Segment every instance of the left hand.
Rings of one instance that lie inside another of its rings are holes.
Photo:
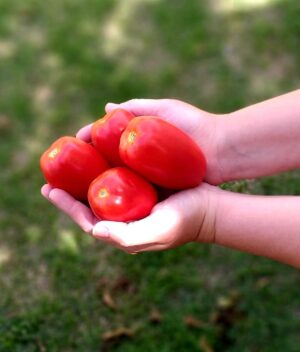
[[[93,237],[100,239],[114,246],[131,254],[138,252],[164,250],[176,247],[191,242],[214,242],[215,230],[214,226],[215,220],[215,196],[220,190],[216,187],[203,183],[198,187],[178,192],[155,206],[149,216],[143,219],[129,223],[110,221],[101,221],[95,217],[90,209],[82,203],[76,200],[63,190],[53,188],[49,185],[42,186],[42,195],[72,219],[86,232],[92,234]]]

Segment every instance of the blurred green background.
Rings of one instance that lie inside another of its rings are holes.
[[[81,126],[102,116],[106,101],[118,102],[137,97],[175,97],[212,112],[225,113],[297,88],[300,82],[300,2],[296,0],[188,0],[55,0],[49,1],[27,0],[0,0],[0,7],[0,205],[0,351],[126,351],[205,351],[300,351],[300,271],[272,261],[214,246],[188,245],[171,251],[130,256],[88,237],[40,196],[40,187],[44,182],[38,166],[40,153],[55,139],[64,134],[74,134]],[[300,194],[299,171],[258,180],[233,183],[226,186],[235,191],[263,194]]]

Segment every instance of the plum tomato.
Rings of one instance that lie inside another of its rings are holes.
[[[135,117],[133,114],[123,109],[115,109],[107,114],[103,117],[98,120],[93,124],[91,132],[91,136],[92,142],[95,147],[105,158],[112,166],[123,166],[124,164],[119,155],[119,146],[121,134],[122,134],[129,122],[129,121]]]
[[[50,185],[64,190],[78,200],[86,201],[89,186],[92,181],[109,167],[105,160],[97,151],[93,146],[77,138],[69,136],[64,136],[55,141],[42,155],[40,159],[40,166],[45,178]]]
[[[88,191],[88,200],[91,208],[94,213],[99,219],[117,221],[122,221],[127,222],[143,218],[150,214],[153,207],[157,202],[157,193],[154,187],[142,177],[126,167],[115,167],[106,171],[94,180],[91,184]]]
[[[119,149],[121,158],[127,166],[134,170],[156,185],[172,189],[184,189],[194,187],[200,184],[204,177],[206,169],[206,160],[202,151],[195,141],[180,129],[156,116],[139,116],[131,120],[121,137]]]

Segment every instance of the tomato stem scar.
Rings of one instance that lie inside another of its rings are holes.
[[[109,194],[109,193],[106,188],[102,188],[99,190],[98,197],[101,198],[106,198]]]
[[[134,141],[137,135],[136,131],[130,131],[128,135],[128,136],[127,140],[129,144],[132,144]]]
[[[57,148],[52,149],[49,153],[49,155],[48,153],[49,158],[54,159],[59,152],[59,148],[55,147]]]

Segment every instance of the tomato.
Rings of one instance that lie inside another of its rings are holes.
[[[92,181],[109,167],[105,160],[97,151],[94,147],[74,137],[65,136],[58,139],[44,152],[40,159],[40,166],[47,181],[52,187],[63,189],[79,200],[86,200],[88,188]]]
[[[140,116],[131,120],[121,137],[120,144],[120,155],[124,163],[153,183],[167,188],[176,189],[183,189],[197,186],[201,183],[204,177],[206,169],[206,160],[199,146],[184,132],[173,125],[157,117],[151,116]]]
[[[143,178],[130,169],[123,167],[116,167],[106,171],[93,181],[89,188],[88,195],[88,200],[91,208],[95,215],[100,219],[119,221],[131,221],[140,219],[147,216],[157,201],[157,193],[153,186]]]
[[[106,159],[111,165],[116,166],[120,166],[124,164],[119,155],[119,148],[120,138],[122,133],[125,129],[131,119],[135,117],[132,113],[122,109],[115,109],[97,121],[93,124],[91,132],[91,136],[92,142],[95,147]]]

